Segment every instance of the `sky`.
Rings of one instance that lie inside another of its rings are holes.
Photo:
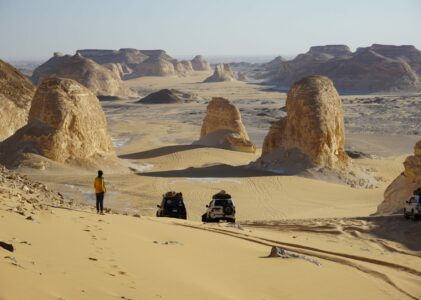
[[[0,59],[12,60],[39,59],[46,59],[56,51],[71,54],[78,49],[94,48],[103,49],[135,48],[140,49],[163,49],[173,56],[185,56],[197,54],[208,55],[240,55],[244,56],[273,55],[291,55],[306,52],[311,45],[346,44],[353,49],[375,43],[388,44],[412,44],[421,50],[421,0],[295,0],[291,1],[275,0],[16,0],[0,0]]]

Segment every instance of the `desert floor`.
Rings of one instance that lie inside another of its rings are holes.
[[[175,105],[141,105],[131,100],[102,102],[119,159],[117,167],[103,165],[109,190],[104,204],[123,214],[97,215],[82,205],[76,210],[53,208],[45,212],[33,212],[35,221],[27,221],[23,216],[7,211],[13,204],[13,198],[0,203],[0,240],[15,244],[17,249],[13,254],[0,253],[0,299],[166,299],[377,299],[421,299],[421,222],[411,223],[398,216],[382,217],[372,215],[383,198],[384,189],[403,169],[402,162],[421,135],[421,96],[405,95],[356,95],[343,97],[346,123],[347,149],[364,153],[363,158],[353,160],[354,164],[375,174],[380,179],[378,187],[371,189],[352,188],[346,185],[296,176],[284,176],[247,168],[248,164],[258,158],[260,154],[249,154],[191,145],[199,138],[201,122],[205,114],[206,104],[213,95],[227,97],[239,107],[251,139],[260,148],[271,122],[284,115],[285,94],[246,82],[201,83],[208,73],[197,73],[193,76],[181,78],[145,78],[130,80],[126,84],[144,94],[164,88],[173,88],[198,95],[199,101]],[[45,170],[22,168],[18,171],[46,184],[82,204],[94,205],[92,183],[96,171],[53,164]],[[199,220],[213,194],[222,189],[226,190],[233,196],[238,212],[236,225],[221,224],[203,225]],[[153,218],[162,194],[169,190],[183,191],[188,212],[188,222]],[[316,259],[320,265],[301,259],[266,258],[273,245]],[[142,218],[132,217],[137,212]]]

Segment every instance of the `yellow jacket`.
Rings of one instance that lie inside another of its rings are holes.
[[[101,193],[106,192],[105,182],[103,177],[96,177],[94,183],[95,193]]]

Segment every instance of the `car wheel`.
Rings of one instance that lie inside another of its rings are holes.
[[[404,209],[403,214],[404,214],[404,218],[407,219],[411,218],[410,217],[406,212],[406,209]]]
[[[414,211],[415,210],[411,210],[411,216],[410,217],[412,221],[416,221],[416,215]]]
[[[226,220],[230,223],[235,223],[236,219],[235,221],[235,218],[230,218]]]
[[[203,214],[201,218],[202,222],[207,222],[207,218],[206,214]]]
[[[225,215],[229,215],[233,214],[233,208],[229,206],[225,206],[223,209],[223,211]]]

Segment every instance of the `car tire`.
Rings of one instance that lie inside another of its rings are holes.
[[[410,216],[411,220],[415,222],[417,218],[416,214],[415,214],[414,210],[411,210],[411,215]]]
[[[411,218],[409,217],[411,216],[406,213],[406,209],[404,209],[403,214],[404,214],[404,218],[407,219]]]
[[[208,223],[207,215],[205,214],[203,214],[201,218],[202,222],[206,223],[207,221]]]
[[[236,219],[234,218],[231,218],[227,219],[227,222],[231,223],[235,223],[236,221]]]
[[[233,214],[234,211],[232,207],[230,206],[225,206],[223,209],[223,211],[225,215],[229,215]]]

